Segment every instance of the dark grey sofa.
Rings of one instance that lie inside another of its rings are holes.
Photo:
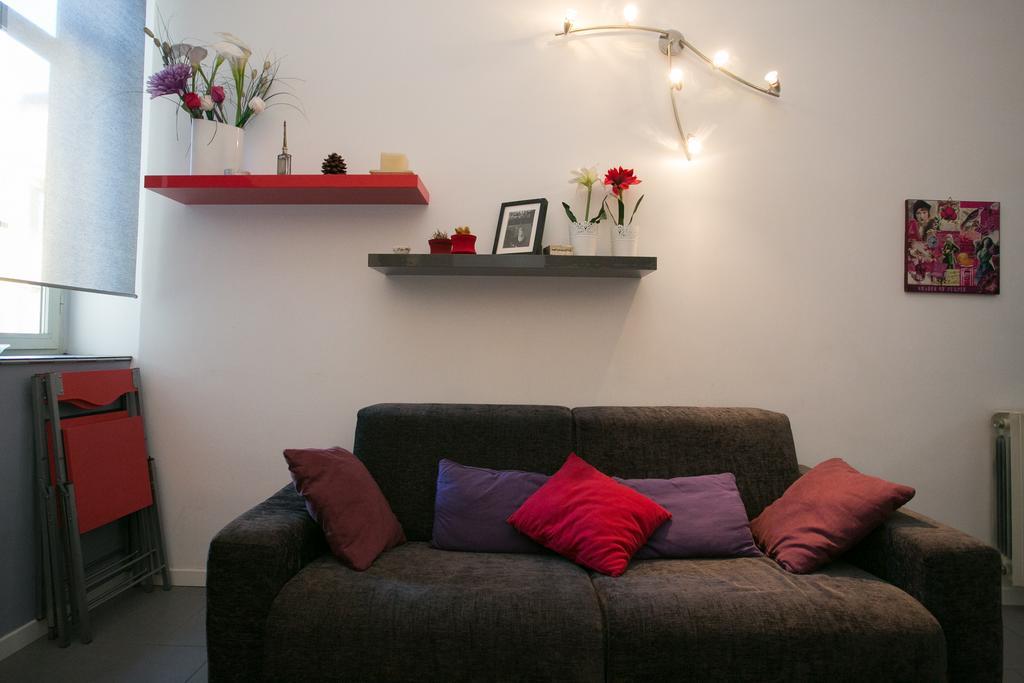
[[[330,555],[320,531],[290,484],[225,527],[210,544],[207,579],[209,676],[211,681],[630,681],[685,680],[706,681],[997,681],[1001,676],[1000,558],[995,550],[958,531],[909,512],[900,512],[841,560],[812,575],[790,575],[766,558],[636,561],[620,579],[597,575],[552,554],[524,555],[447,552],[430,548],[437,462],[444,457],[483,467],[554,472],[572,450],[606,473],[628,478],[667,477],[733,472],[751,519],[800,476],[788,417],[758,409],[654,407],[637,408],[415,404],[381,404],[359,411],[354,449],[376,479],[404,528],[410,542],[383,554],[367,572],[353,572]]]

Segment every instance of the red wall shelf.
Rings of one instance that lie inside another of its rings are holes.
[[[145,188],[184,204],[208,205],[283,204],[356,204],[425,205],[429,203],[429,193],[419,176],[414,174],[380,174],[350,175],[146,175]]]

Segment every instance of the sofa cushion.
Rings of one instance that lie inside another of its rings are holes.
[[[793,484],[782,497],[767,507],[750,525],[760,547],[787,570],[796,573],[805,573],[813,571],[846,552],[916,494],[913,488],[860,473],[840,458],[833,458],[817,465]]]
[[[304,497],[310,516],[320,524],[331,550],[337,557],[356,570],[365,570],[383,552],[405,541],[404,533],[382,493],[365,467],[353,454],[344,449],[336,447],[327,449],[286,449],[284,453],[296,490]]]
[[[762,554],[755,546],[745,509],[736,486],[734,474],[729,473],[667,479],[618,479],[621,483],[637,491],[657,503],[671,514],[672,518],[657,529],[634,557],[638,559],[669,558],[702,558],[757,557]]]
[[[570,454],[564,465],[517,510],[507,519],[510,524],[542,545],[584,566],[612,576],[619,576],[625,571],[632,557],[658,527],[671,518],[671,514],[652,500],[602,473],[574,454]]]
[[[753,519],[770,503],[779,497],[799,475],[792,434],[788,418],[784,414],[750,408],[651,407],[586,407],[573,409],[577,454],[605,473],[627,479],[680,477],[733,472],[749,519]]]
[[[426,681],[525,680],[604,681],[604,645],[601,612],[587,571],[553,555],[461,553],[432,549],[425,543],[412,542],[385,553],[366,572],[354,572],[327,555],[304,567],[279,593],[267,622],[264,676],[268,680]]]
[[[514,470],[499,470],[461,465],[448,459],[442,459],[439,464],[431,545],[438,549],[483,552],[542,552],[543,548],[510,525],[506,520],[512,514],[549,479],[548,475]]]
[[[637,560],[623,577],[612,579],[595,574],[592,578],[607,620],[607,681],[691,680],[756,681],[944,681],[946,658],[944,637],[938,622],[923,606],[902,591],[861,570],[840,561],[813,575],[790,575],[767,557],[709,560]]]
[[[426,541],[431,539],[438,463],[444,457],[466,465],[496,469],[514,469],[551,474],[559,468],[572,447],[572,419],[569,409],[565,407],[534,405],[397,404],[378,404],[361,409],[358,414],[353,452],[364,462],[390,503],[409,540]]]

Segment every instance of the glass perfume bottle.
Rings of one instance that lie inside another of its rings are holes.
[[[287,123],[285,120],[283,131],[283,141],[282,152],[277,157],[277,174],[282,175],[290,175],[292,172],[292,156],[288,153],[287,140]]]

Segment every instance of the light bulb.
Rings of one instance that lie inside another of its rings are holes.
[[[629,4],[624,7],[623,13],[626,23],[632,23],[637,19],[638,15],[638,9],[636,5],[632,4]]]
[[[720,50],[716,52],[713,58],[713,65],[717,68],[721,68],[725,66],[729,62],[730,58],[728,51],[724,50]]]
[[[692,156],[695,156],[700,154],[702,150],[702,144],[701,139],[692,134],[688,134],[686,137],[686,145],[687,149]]]
[[[679,89],[682,87],[683,79],[683,74],[680,68],[674,68],[670,71],[669,78],[670,82],[675,89]]]
[[[563,31],[566,35],[571,31],[574,22],[576,18],[577,14],[576,10],[570,8],[565,11],[563,22]]]
[[[779,76],[778,71],[772,70],[767,73],[764,78],[767,83],[771,86],[776,86],[779,82]]]

